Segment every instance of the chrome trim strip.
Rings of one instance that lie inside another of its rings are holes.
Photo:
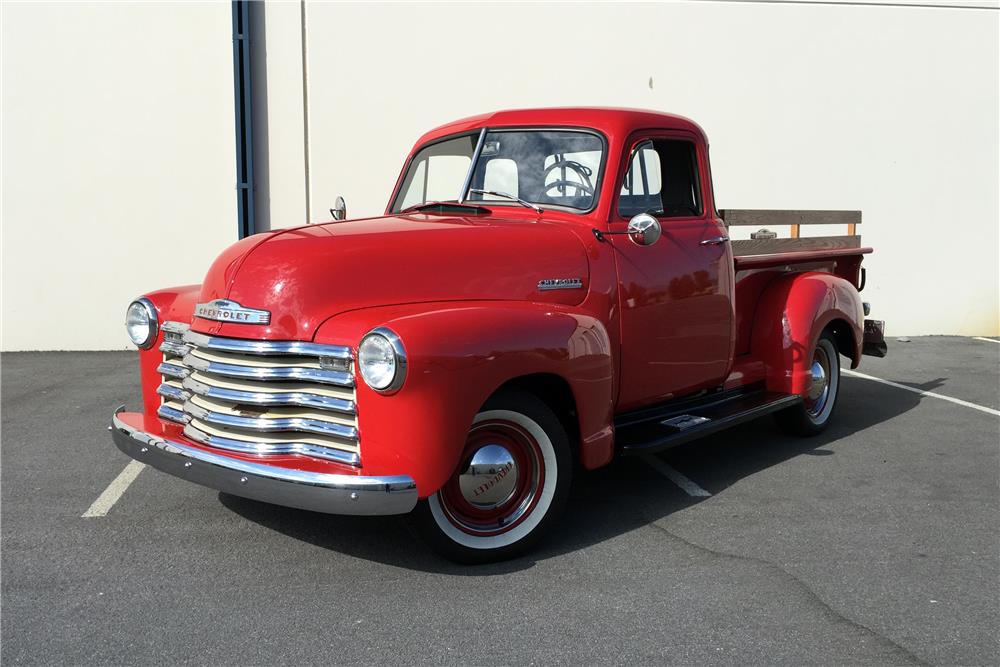
[[[161,471],[230,494],[275,504],[334,514],[373,515],[403,514],[413,509],[418,499],[416,484],[412,478],[404,475],[382,476],[363,476],[323,473],[284,468],[236,459],[204,450],[138,430],[123,422],[116,413],[112,420],[112,436],[116,446],[127,455]]]
[[[463,204],[471,186],[474,173],[478,159],[481,153],[486,133],[487,133],[487,127],[483,127],[480,132],[477,142],[463,186],[463,190],[459,195],[457,202]]]
[[[190,421],[190,417],[183,412],[166,405],[161,405],[157,411],[157,415],[162,418],[172,421],[184,424]]]
[[[174,386],[164,383],[157,388],[156,393],[164,398],[184,401],[190,398],[190,393]]]
[[[170,377],[177,378],[183,378],[190,374],[191,370],[179,365],[168,362],[162,362],[157,368],[157,373]]]
[[[351,426],[301,417],[274,418],[252,417],[246,417],[215,412],[198,405],[189,400],[184,405],[184,413],[194,418],[213,424],[225,427],[249,429],[260,432],[276,432],[299,431],[341,438],[346,440],[357,441],[357,429]]]
[[[308,443],[297,442],[291,443],[265,443],[241,440],[237,438],[227,438],[207,433],[188,423],[184,430],[184,435],[194,441],[211,446],[232,451],[262,455],[285,454],[298,454],[331,460],[354,466],[360,465],[360,458],[357,453],[344,451]]]
[[[354,387],[354,378],[349,372],[325,370],[300,367],[259,367],[213,362],[188,354],[183,357],[183,363],[190,368],[227,377],[246,378],[264,380],[302,380],[347,387]]]
[[[162,325],[162,330],[169,333],[173,333],[182,334],[191,328],[189,324],[176,321],[165,321]]]
[[[186,377],[182,383],[185,389],[189,390],[189,396],[193,394],[231,402],[257,405],[276,406],[285,405],[309,407],[334,411],[346,414],[356,414],[356,406],[354,401],[297,391],[279,393],[244,391],[216,387],[199,381],[191,377]]]
[[[164,340],[159,347],[159,351],[175,356],[183,356],[192,350],[191,346],[178,343],[168,340]]]
[[[259,355],[296,355],[332,357],[348,360],[352,359],[351,348],[343,346],[327,345],[297,341],[282,341],[250,340],[216,337],[190,331],[186,331],[183,336],[184,342],[199,348],[230,352]]]

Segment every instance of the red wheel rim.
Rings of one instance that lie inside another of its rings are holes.
[[[545,479],[542,451],[535,438],[521,426],[512,422],[500,420],[487,420],[474,425],[470,432],[458,467],[439,494],[440,503],[445,516],[456,528],[471,535],[482,536],[498,535],[510,531],[529,516],[537,504]],[[479,451],[498,446],[509,453],[514,470],[497,470],[493,477],[494,482],[505,480],[512,486],[509,495],[492,506],[479,505],[473,502],[468,486],[463,490],[462,479]],[[511,484],[509,475],[516,475],[516,480]]]

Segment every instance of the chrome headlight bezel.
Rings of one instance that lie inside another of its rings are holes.
[[[157,339],[159,331],[159,323],[156,309],[152,302],[146,297],[140,297],[130,303],[126,310],[126,332],[129,338],[138,348],[143,350],[151,348]],[[141,341],[137,341],[132,335],[129,329],[129,314],[137,305],[146,315],[148,328],[146,338]]]
[[[407,373],[407,358],[405,349],[399,336],[388,327],[377,327],[364,335],[358,345],[357,362],[358,374],[369,388],[383,395],[389,395],[399,391],[405,381]],[[369,378],[365,371],[365,366],[363,362],[363,349],[368,341],[374,342],[376,337],[381,338],[392,352],[394,368],[393,374],[387,383],[377,381]]]

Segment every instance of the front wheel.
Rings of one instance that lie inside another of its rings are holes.
[[[840,359],[835,339],[828,329],[823,332],[814,350],[810,370],[810,384],[801,404],[776,413],[775,419],[781,429],[791,434],[805,436],[815,435],[825,430],[831,419],[838,396],[840,375]]]
[[[564,510],[572,476],[572,459],[568,437],[561,422],[547,405],[533,395],[525,393],[505,393],[491,398],[474,419],[458,466],[452,476],[439,491],[420,503],[415,516],[419,530],[434,549],[451,560],[466,563],[494,562],[519,556],[532,547]]]

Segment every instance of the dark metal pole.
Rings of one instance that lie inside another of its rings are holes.
[[[242,238],[256,233],[254,209],[253,146],[250,28],[250,2],[246,0],[232,0],[234,83],[238,216],[238,237]]]

